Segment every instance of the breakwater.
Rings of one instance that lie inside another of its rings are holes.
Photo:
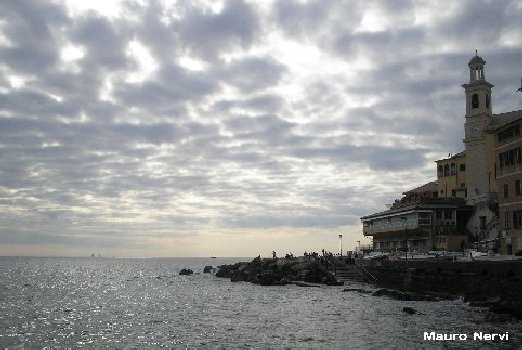
[[[360,266],[369,280],[380,286],[390,288],[421,293],[435,293],[464,296],[464,300],[476,305],[489,306],[494,312],[508,313],[522,318],[522,261],[477,261],[463,262],[441,261],[359,261]]]
[[[262,259],[258,257],[251,262],[240,262],[235,264],[218,266],[216,277],[229,278],[232,282],[243,281],[255,283],[264,286],[280,286],[292,283],[296,283],[301,286],[311,286],[301,283],[320,283],[328,285],[340,285],[334,276],[323,264],[325,263],[318,260],[312,259],[308,260],[290,259]]]

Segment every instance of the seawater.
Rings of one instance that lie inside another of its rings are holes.
[[[244,258],[211,259],[186,258],[137,259],[133,258],[44,258],[0,257],[0,348],[213,348],[260,348],[264,349],[305,348],[343,349],[352,348],[376,349],[391,348],[478,348],[519,347],[522,343],[522,328],[519,322],[500,323],[488,321],[488,310],[472,307],[459,300],[434,302],[407,302],[355,292],[343,292],[344,287],[304,288],[293,285],[282,287],[263,287],[244,282],[232,282],[203,273],[204,266],[251,260]],[[424,341],[424,332],[468,334],[468,341]],[[473,341],[472,334],[480,331],[490,333],[509,333],[509,341]],[[348,287],[374,290],[374,286],[354,282]],[[191,268],[196,274],[189,276],[178,276],[181,268]],[[417,309],[417,314],[411,315],[402,312],[404,305]]]

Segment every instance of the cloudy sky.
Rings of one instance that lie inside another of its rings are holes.
[[[112,256],[267,256],[275,249],[279,254],[338,249],[338,234],[343,234],[344,249],[352,248],[358,240],[369,243],[361,234],[360,217],[383,209],[404,191],[435,179],[435,161],[463,149],[464,95],[461,85],[469,80],[467,63],[476,51],[487,61],[486,78],[495,85],[492,102],[495,113],[522,109],[522,95],[516,93],[522,74],[522,3],[518,1],[340,1],[328,0],[122,1],[7,1],[0,1],[0,255],[88,255],[92,252]]]

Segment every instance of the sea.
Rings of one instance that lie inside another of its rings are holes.
[[[204,267],[252,260],[248,258],[108,258],[101,257],[67,258],[0,257],[0,348],[17,349],[92,348],[147,349],[161,348],[188,349],[398,349],[478,348],[489,349],[522,347],[522,323],[516,320],[500,320],[492,316],[487,309],[471,306],[461,300],[430,302],[400,301],[357,291],[344,291],[345,288],[373,291],[378,287],[363,283],[350,283],[343,287],[308,288],[291,285],[280,287],[265,287],[245,282],[235,282],[203,273]],[[458,334],[455,340],[435,340],[434,335]],[[485,334],[509,335],[503,339],[485,340]],[[194,275],[182,276],[178,273],[184,268],[193,269]],[[416,314],[403,313],[403,307],[414,307]],[[480,333],[483,340],[473,338]]]

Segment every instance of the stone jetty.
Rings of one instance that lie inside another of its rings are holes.
[[[331,286],[340,285],[333,274],[327,269],[319,259],[302,260],[296,259],[262,259],[258,257],[251,262],[240,262],[235,264],[219,266],[215,277],[230,278],[231,282],[244,281],[254,283],[264,286],[283,286],[290,283],[294,283],[299,286],[308,287],[312,287],[317,283]]]

